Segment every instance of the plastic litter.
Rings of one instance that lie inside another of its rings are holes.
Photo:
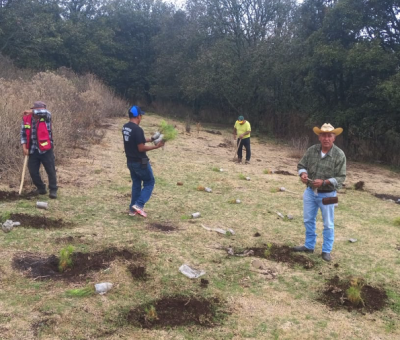
[[[249,177],[244,178],[248,181],[252,180],[249,178],[251,177]]]
[[[282,214],[283,213],[278,212],[277,211],[277,215],[283,219],[286,217]]]
[[[102,295],[106,293],[112,288],[113,284],[108,282],[105,282],[101,283],[95,284],[95,290],[98,294]]]
[[[228,232],[232,234],[233,235],[236,233],[231,229],[223,230],[225,229],[219,228],[211,228],[206,226],[202,224],[201,223],[201,227],[202,227],[207,230],[210,231],[215,231],[222,234],[226,235]]]
[[[42,209],[48,209],[48,203],[46,202],[37,202],[36,205],[37,208]]]
[[[350,238],[349,241],[349,242],[353,243],[357,242],[357,239]]]
[[[282,192],[287,192],[295,194],[297,194],[297,193],[286,189],[285,187],[281,187],[278,189]]]
[[[164,135],[162,134],[160,134],[158,138],[156,140],[155,139],[153,143],[155,144],[153,145],[156,145],[163,140]]]
[[[221,168],[220,167],[219,171],[222,172],[225,170]]]
[[[14,222],[11,220],[6,220],[2,225],[2,230],[6,233],[10,232],[14,227],[15,226],[19,226],[20,224],[20,222]]]
[[[192,268],[185,264],[183,264],[179,269],[180,272],[186,276],[190,278],[197,278],[205,274],[205,271]]]
[[[240,204],[241,202],[241,200],[240,199],[236,199],[235,202],[236,204]]]
[[[200,212],[194,212],[196,213],[192,213],[191,216],[193,218],[197,218],[201,216]]]
[[[207,186],[204,190],[207,192],[211,193],[212,191],[212,189],[208,187]]]

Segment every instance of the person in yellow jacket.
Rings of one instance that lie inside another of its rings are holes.
[[[250,139],[251,127],[249,122],[245,120],[243,116],[239,116],[234,126],[233,135],[234,139],[238,138],[237,139],[237,147],[238,163],[242,163],[242,151],[244,146],[246,150],[246,159],[245,164],[249,164],[251,156]]]

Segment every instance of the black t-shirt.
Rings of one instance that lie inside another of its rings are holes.
[[[131,122],[128,122],[123,126],[122,131],[124,142],[125,153],[128,161],[133,162],[139,162],[143,158],[147,158],[146,152],[139,152],[138,148],[138,144],[145,144],[146,142],[143,129],[136,124]]]

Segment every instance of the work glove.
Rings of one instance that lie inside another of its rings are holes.
[[[159,138],[160,134],[160,133],[158,130],[157,133],[156,131],[152,137],[151,136],[151,141],[154,141]]]

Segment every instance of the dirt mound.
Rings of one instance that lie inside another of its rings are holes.
[[[278,170],[273,172],[275,174],[277,174],[291,176],[296,176],[296,175],[287,171],[282,170]]]
[[[34,194],[28,193],[19,195],[18,192],[14,191],[0,191],[0,201],[15,201],[21,199],[28,199],[28,200],[35,196]]]
[[[151,223],[153,224],[150,224],[149,228],[153,230],[158,231],[169,232],[177,230],[177,228],[167,224]]]
[[[387,194],[374,194],[374,196],[380,199],[385,200],[393,200],[395,203],[400,204],[400,196],[396,196]]]
[[[47,279],[71,281],[73,282],[86,280],[90,275],[91,272],[103,269],[108,268],[111,262],[117,259],[124,259],[130,261],[143,258],[143,254],[139,253],[133,253],[125,249],[119,250],[114,248],[110,248],[101,252],[85,253],[77,252],[72,254],[72,267],[61,273],[58,268],[59,263],[59,259],[56,255],[47,256],[43,256],[33,253],[24,253],[16,254],[12,261],[12,267],[16,270],[22,271],[28,277],[36,279]]]
[[[145,281],[149,278],[149,276],[146,272],[146,267],[143,265],[132,264],[128,266],[128,269],[132,276],[134,280],[138,280]]]
[[[220,302],[218,298],[207,299],[199,297],[191,297],[178,295],[159,299],[138,307],[129,311],[127,317],[128,322],[136,326],[150,329],[155,328],[166,328],[189,325],[196,325],[204,327],[214,327],[218,325],[216,319],[222,319],[225,314],[218,309]]]
[[[51,219],[44,216],[30,215],[22,214],[19,213],[15,214],[11,214],[10,217],[11,220],[21,222],[21,227],[39,229],[52,229],[69,228],[74,226],[71,222],[65,222],[61,219]]]
[[[387,303],[387,295],[385,290],[367,285],[362,286],[361,295],[363,302],[356,306],[349,301],[346,296],[346,291],[351,285],[350,280],[340,280],[339,276],[335,276],[327,282],[327,286],[318,300],[332,309],[346,309],[349,311],[357,310],[363,313],[367,312],[371,313],[383,309]]]
[[[250,248],[246,251],[252,250],[254,252],[254,256],[264,258],[278,262],[282,262],[286,263],[290,266],[300,265],[306,269],[313,268],[315,264],[313,260],[303,255],[294,253],[290,247],[285,245],[279,245],[273,244],[268,247],[254,248]]]

